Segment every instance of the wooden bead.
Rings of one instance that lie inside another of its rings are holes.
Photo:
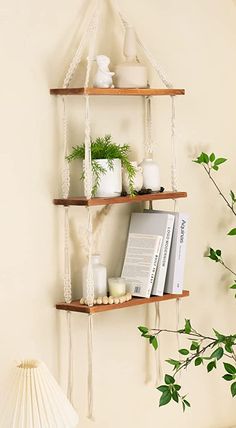
[[[103,304],[106,304],[104,305],[108,304],[109,300],[107,296],[104,296],[102,299]]]
[[[132,297],[131,293],[127,293],[127,299],[128,301],[132,299]]]
[[[109,305],[110,304],[113,304],[114,303],[114,299],[111,295],[108,300]]]
[[[120,298],[116,297],[114,299],[114,304],[119,304],[119,299]]]
[[[85,303],[85,299],[83,298],[80,299],[80,304],[84,305]]]
[[[93,302],[94,305],[98,304],[97,303],[97,299],[94,299]]]
[[[119,303],[124,303],[125,299],[124,300],[124,296],[121,296],[119,299]]]
[[[97,300],[97,304],[99,305],[102,304],[102,298],[100,296]]]

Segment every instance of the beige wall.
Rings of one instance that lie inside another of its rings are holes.
[[[43,359],[64,387],[66,383],[66,316],[54,309],[55,302],[62,299],[62,209],[54,207],[51,202],[53,196],[59,195],[59,169],[62,144],[60,133],[61,106],[48,92],[49,87],[59,85],[77,42],[87,1],[37,0],[2,0],[0,8],[1,72],[1,233],[1,318],[0,327],[1,347],[0,360],[1,398],[4,394],[5,383],[14,360],[27,357]],[[232,0],[120,0],[121,5],[175,86],[186,88],[186,96],[177,98],[177,132],[179,175],[179,188],[189,192],[189,199],[179,202],[179,208],[190,212],[191,218],[185,285],[191,292],[191,297],[181,304],[181,319],[191,318],[195,327],[209,334],[213,326],[223,332],[233,331],[235,303],[226,286],[231,280],[220,267],[203,258],[203,252],[208,244],[225,249],[227,263],[233,263],[232,238],[224,239],[224,234],[233,224],[229,214],[199,167],[190,160],[202,150],[213,151],[230,159],[223,168],[219,180],[226,193],[229,188],[236,189],[234,161],[236,134],[235,121],[236,99],[236,10]],[[137,331],[137,326],[145,323],[148,316],[152,327],[154,320],[154,308],[137,307],[132,309],[97,315],[95,319],[95,400],[96,428],[149,428],[157,426],[161,428],[227,428],[236,423],[235,406],[226,383],[221,381],[222,371],[206,375],[204,368],[190,369],[182,377],[183,390],[189,393],[192,408],[183,415],[177,406],[158,409],[159,394],[155,390],[153,352],[150,353],[153,382],[145,385],[146,348]],[[135,99],[109,99],[101,98],[93,101],[93,135],[111,132],[119,142],[131,143],[133,159],[142,160],[143,127],[142,120],[142,101]],[[104,217],[96,250],[101,252],[111,274],[119,274],[129,218],[129,207],[115,205],[108,216]],[[80,415],[80,427],[87,428],[92,424],[86,419],[86,377],[87,363],[86,338],[87,318],[80,314],[72,314],[74,352],[74,386],[73,399]],[[156,155],[159,160],[164,186],[169,188],[169,135],[170,101],[165,99],[154,99],[154,136],[157,143]],[[84,208],[73,208],[71,212],[73,274],[74,297],[80,295],[79,284],[81,265],[85,257],[82,246],[82,227],[86,220]],[[74,99],[69,101],[71,145],[83,140],[83,100]],[[101,51],[111,55],[114,61],[121,56],[113,53],[119,41],[119,26],[103,25],[110,36],[101,40]],[[175,303],[161,303],[162,327],[176,327]],[[163,337],[161,349],[162,360],[176,355],[177,345],[173,337]],[[159,203],[159,208],[172,208],[171,203]],[[74,178],[72,185],[73,193],[79,187]]]

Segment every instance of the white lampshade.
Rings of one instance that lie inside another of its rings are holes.
[[[0,418],[0,428],[75,428],[78,423],[78,416],[74,409],[68,400],[66,396],[43,362],[34,360],[25,360],[15,367],[13,382],[10,392],[3,409],[1,409]]]

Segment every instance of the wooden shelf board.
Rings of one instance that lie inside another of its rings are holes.
[[[132,88],[128,89],[122,88],[95,88],[91,87],[87,88],[80,87],[82,88],[56,88],[50,89],[50,94],[53,95],[86,95],[84,94],[93,95],[107,95],[114,96],[112,95],[125,96],[163,96],[168,95],[172,96],[177,95],[185,95],[185,89],[165,89],[143,88]]]
[[[162,296],[153,296],[149,298],[142,298],[134,297],[129,301],[121,304],[103,305],[96,305],[91,307],[84,305],[80,304],[79,300],[75,300],[68,304],[66,303],[60,303],[56,305],[56,308],[60,310],[70,311],[91,314],[113,310],[114,310],[141,305],[158,302],[170,300],[187,297],[189,296],[189,291],[183,290],[182,294],[165,294]]]
[[[96,198],[86,199],[86,197],[71,197],[67,199],[54,199],[53,202],[56,205],[71,206],[69,205],[82,206],[89,206],[106,205],[110,205],[122,203],[132,203],[150,201],[157,200],[172,199],[183,198],[187,197],[187,192],[169,192],[165,192],[159,193],[152,192],[154,193],[142,195],[138,195],[134,197],[128,196],[121,196],[109,198],[99,197],[101,198]]]

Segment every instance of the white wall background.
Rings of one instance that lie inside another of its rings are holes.
[[[52,206],[52,197],[59,195],[59,169],[62,144],[59,101],[49,95],[49,88],[59,86],[81,33],[81,23],[88,1],[82,0],[40,0],[2,0],[0,6],[1,74],[1,169],[1,221],[0,226],[1,246],[0,281],[1,293],[0,332],[1,342],[0,365],[0,391],[3,398],[9,371],[16,359],[31,357],[43,359],[65,388],[67,351],[66,313],[56,313],[55,302],[62,299],[62,209]],[[180,209],[189,211],[191,218],[185,285],[191,292],[191,297],[182,302],[181,318],[190,318],[197,329],[210,334],[212,326],[223,332],[235,332],[235,304],[233,296],[226,288],[231,279],[221,268],[202,257],[207,245],[224,249],[227,264],[233,264],[234,253],[233,238],[224,238],[224,233],[235,224],[204,174],[191,160],[203,149],[229,158],[218,177],[226,194],[230,188],[236,189],[235,167],[236,53],[236,8],[232,0],[119,0],[121,5],[175,86],[186,88],[186,96],[177,98],[177,135],[180,190],[188,190],[189,198],[179,202]],[[137,331],[137,326],[148,321],[153,325],[154,308],[139,307],[95,316],[95,408],[96,420],[92,426],[99,428],[142,427],[227,428],[236,423],[235,404],[231,397],[227,383],[221,380],[221,371],[207,375],[204,368],[191,368],[181,378],[184,391],[188,392],[193,407],[183,415],[179,406],[158,409],[159,396],[154,387],[155,372],[152,351],[149,370],[153,373],[152,382],[145,385],[146,369],[146,348]],[[93,101],[93,136],[110,131],[118,142],[128,142],[132,147],[132,158],[142,159],[143,128],[142,101],[137,99],[100,98]],[[103,220],[100,240],[95,247],[101,252],[111,274],[119,274],[128,224],[130,207],[114,206]],[[86,428],[92,425],[86,418],[86,380],[87,360],[86,339],[87,317],[81,314],[72,314],[74,350],[74,382],[73,401],[80,415],[80,427]],[[166,99],[154,99],[154,139],[158,143],[156,154],[161,167],[164,187],[169,188],[170,145],[169,140],[170,101]],[[79,283],[81,266],[84,260],[82,245],[82,227],[86,220],[84,208],[72,208],[71,213],[73,275],[74,298],[80,295]],[[115,63],[122,56],[117,50],[120,37],[117,21],[112,21],[109,6],[100,29],[107,33],[101,40],[100,52],[108,53]],[[69,99],[68,106],[70,114],[70,137],[71,145],[81,142],[83,137],[83,99]],[[174,328],[176,324],[175,302],[166,302],[161,305],[162,326]],[[162,360],[176,355],[177,345],[173,337],[165,337],[162,341],[161,352]],[[78,182],[74,179],[72,185],[73,194],[78,191]],[[164,201],[157,206],[164,209],[173,207]]]

